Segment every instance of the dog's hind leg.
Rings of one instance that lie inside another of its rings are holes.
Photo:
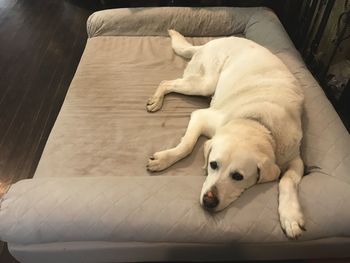
[[[299,237],[304,229],[304,220],[298,196],[298,187],[301,181],[303,175],[303,171],[304,167],[302,159],[298,156],[288,164],[288,168],[280,181],[279,186],[279,213],[280,221],[282,228],[288,237],[294,239]]]
[[[163,170],[185,157],[191,153],[200,135],[204,135],[210,137],[214,134],[216,128],[220,123],[221,119],[220,114],[213,110],[209,108],[210,109],[203,109],[197,110],[192,113],[190,121],[187,130],[185,134],[182,138],[180,143],[176,147],[166,150],[160,152],[156,152],[148,161],[147,168],[150,171],[158,171]]]
[[[187,41],[181,34],[174,30],[168,30],[169,36],[171,37],[172,47],[176,54],[177,54],[185,58],[192,58],[192,56],[202,47],[200,46],[194,46]]]
[[[150,112],[154,112],[160,109],[163,103],[164,96],[169,93],[174,92],[186,95],[211,96],[214,93],[217,81],[217,80],[212,77],[206,77],[200,74],[193,74],[195,75],[190,75],[183,78],[161,82],[153,96],[148,100],[146,108]]]

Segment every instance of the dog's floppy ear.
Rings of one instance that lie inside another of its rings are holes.
[[[204,144],[204,161],[205,159],[204,166],[201,168],[206,169],[208,165],[208,160],[211,149],[211,146],[212,140],[210,139],[211,140],[207,140]]]
[[[274,181],[278,179],[280,174],[280,169],[270,158],[264,157],[258,163],[258,183],[261,183]]]

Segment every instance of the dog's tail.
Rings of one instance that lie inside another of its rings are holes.
[[[177,54],[185,58],[186,58],[190,59],[201,46],[194,46],[187,41],[181,34],[174,30],[168,30],[168,32],[171,38],[172,47],[176,54]]]

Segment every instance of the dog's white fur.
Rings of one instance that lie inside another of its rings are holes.
[[[247,39],[235,37],[230,37],[213,40],[202,46],[191,46],[180,33],[169,29],[173,49],[177,54],[186,58],[192,58],[184,71],[183,78],[161,82],[155,93],[147,103],[147,111],[154,112],[160,109],[165,95],[174,92],[191,95],[213,96],[209,108],[197,110],[193,112],[186,132],[180,143],[174,148],[155,153],[149,160],[147,167],[151,172],[165,169],[191,153],[199,136],[204,135],[211,139],[205,143],[204,151],[208,176],[203,185],[200,201],[203,206],[203,195],[215,187],[220,202],[214,211],[220,211],[229,205],[246,189],[255,184],[277,180],[282,173],[283,176],[279,183],[279,213],[281,225],[287,236],[296,239],[303,231],[304,221],[298,197],[298,186],[303,175],[303,164],[300,154],[300,144],[302,136],[301,121],[303,94],[295,78],[283,63],[267,49]],[[235,171],[243,175],[243,180],[235,181],[230,176]],[[213,170],[208,163],[216,161],[219,167]]]

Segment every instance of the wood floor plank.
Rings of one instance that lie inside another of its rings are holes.
[[[86,42],[86,19],[94,10],[87,8],[83,8],[71,1],[58,1],[54,0],[44,1],[35,0],[25,1],[14,1],[8,0],[2,2],[0,13],[0,19],[3,23],[0,28],[0,35],[7,36],[0,44],[0,67],[1,71],[0,80],[2,84],[0,88],[0,127],[4,127],[0,131],[0,176],[2,184],[32,177],[46,141],[63,101],[64,97],[74,73]]]

